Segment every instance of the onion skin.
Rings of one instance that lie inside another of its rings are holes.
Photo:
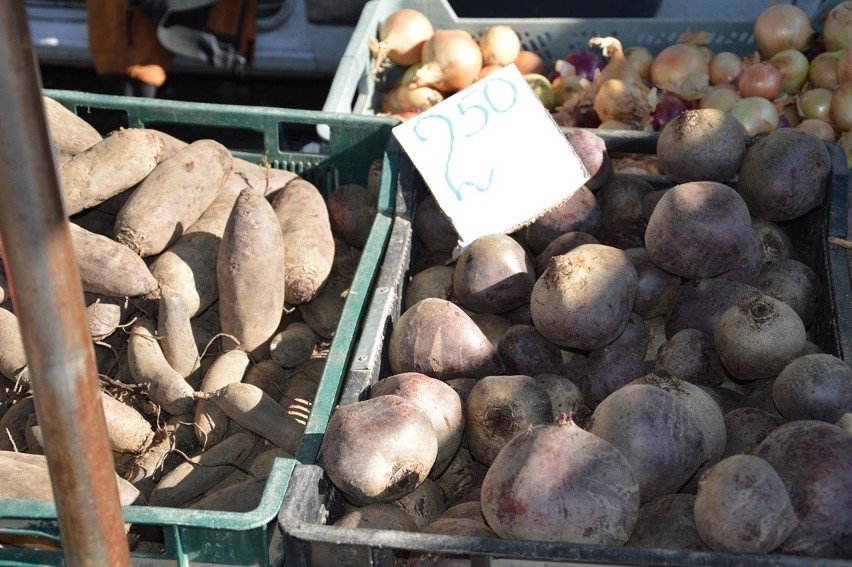
[[[372,54],[376,61],[374,72],[381,71],[385,64],[385,59],[389,59],[394,63],[403,67],[416,63],[420,60],[423,44],[434,34],[434,29],[428,18],[420,12],[409,8],[402,8],[388,16],[381,24],[377,38],[370,38],[369,45]]]
[[[709,64],[702,50],[692,44],[684,43],[678,43],[666,47],[656,56],[651,68],[651,80],[656,87],[673,93],[683,99],[688,101],[700,99],[709,87],[710,82],[709,73]]]
[[[421,59],[422,64],[411,83],[417,86],[430,86],[444,93],[453,93],[468,87],[477,80],[483,64],[482,53],[478,44],[471,34],[459,29],[435,30],[431,38],[423,44]]]
[[[852,43],[852,2],[845,1],[840,3],[830,10],[825,19],[823,27],[822,38],[826,50],[832,51],[844,49]]]
[[[522,74],[533,73],[543,74],[545,71],[545,65],[543,59],[538,54],[533,51],[527,50],[521,50],[515,60],[514,63],[518,69]]]
[[[761,55],[764,59],[768,59],[777,53],[786,49],[793,49],[804,51],[809,48],[812,43],[812,30],[809,17],[803,9],[793,4],[774,4],[767,7],[756,19],[754,27],[755,40]]]
[[[739,77],[738,82],[738,89],[741,96],[745,98],[754,96],[758,96],[769,100],[773,100],[781,94],[782,78],[781,72],[773,65],[769,61],[764,61],[745,67]]]
[[[497,24],[488,27],[482,32],[479,42],[482,53],[482,61],[483,65],[496,64],[505,66],[515,61],[519,55],[521,50],[521,45],[520,38],[510,25],[502,24]]]

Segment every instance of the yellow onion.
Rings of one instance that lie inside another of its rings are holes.
[[[779,4],[771,4],[759,14],[755,21],[754,28],[755,41],[762,57],[768,59],[777,53],[786,49],[806,50],[812,43],[813,30],[807,13],[800,7],[793,4]]]
[[[687,43],[676,43],[668,46],[658,53],[654,60],[651,70],[651,80],[656,87],[670,92],[687,101],[699,100],[709,87],[709,64],[703,51],[695,45]]]

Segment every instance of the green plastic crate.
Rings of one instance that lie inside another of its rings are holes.
[[[463,29],[477,37],[485,27],[499,23],[508,24],[520,35],[523,48],[537,52],[546,62],[559,59],[578,49],[588,49],[588,39],[597,36],[614,36],[619,38],[625,46],[640,45],[648,48],[655,54],[666,46],[676,42],[682,33],[703,31],[709,34],[709,47],[715,51],[732,51],[742,55],[750,54],[756,50],[753,31],[754,21],[642,18],[462,18],[457,16],[447,0],[371,0],[366,3],[333,79],[323,110],[365,115],[376,114],[381,105],[381,96],[389,87],[393,79],[401,75],[401,69],[393,68],[377,81],[369,75],[373,64],[367,39],[377,37],[379,26],[391,13],[402,8],[416,9],[428,17],[436,29],[446,28]],[[324,136],[328,133],[321,129],[320,133]]]
[[[294,469],[278,522],[284,540],[285,560],[288,567],[336,565],[343,567],[392,566],[412,550],[433,555],[459,555],[477,566],[538,567],[564,565],[646,566],[781,567],[849,567],[851,558],[832,559],[776,554],[748,554],[526,541],[376,529],[336,527],[332,524],[348,511],[346,501],[318,464],[301,462]],[[352,360],[340,400],[341,406],[368,398],[371,385],[393,373],[388,358],[389,340],[394,326],[402,313],[406,287],[426,249],[414,230],[417,207],[429,191],[418,170],[400,148],[396,213],[391,239]],[[852,353],[852,284],[847,266],[847,250],[828,242],[830,236],[846,238],[849,174],[843,149],[835,143],[827,143],[832,162],[832,175],[829,190],[821,206],[798,219],[780,224],[797,246],[797,251],[821,278],[825,292],[809,336],[822,349],[849,362]],[[655,154],[657,134],[598,130],[610,152]],[[642,176],[658,189],[676,184],[662,176]]]
[[[392,120],[313,111],[144,99],[45,89],[44,94],[55,99],[104,131],[121,126],[158,128],[189,141],[207,136],[228,146],[234,155],[256,162],[266,158],[272,166],[293,171],[314,182],[326,197],[338,183],[365,183],[372,161],[384,157],[377,215],[362,253],[328,357],[296,459],[277,459],[270,474],[259,507],[247,513],[224,512],[128,505],[122,509],[125,522],[162,530],[166,554],[132,554],[133,563],[138,566],[191,565],[276,565],[281,563],[281,541],[273,527],[296,462],[314,462],[331,412],[338,400],[344,377],[390,234],[395,203],[391,179],[396,178],[397,153],[387,150]],[[59,542],[54,503],[0,500],[0,534],[37,537]],[[0,565],[65,565],[61,552],[7,547],[0,549]],[[326,126],[332,135],[318,154],[285,148],[287,143],[303,144],[302,134],[309,131],[315,139],[318,125]]]

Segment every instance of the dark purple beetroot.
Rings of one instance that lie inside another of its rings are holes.
[[[567,139],[575,151],[591,177],[585,184],[591,191],[595,191],[610,178],[613,170],[612,163],[603,138],[596,134],[593,129],[585,128],[565,128],[563,131]]]
[[[737,454],[750,453],[773,431],[781,424],[772,414],[753,407],[740,407],[725,413],[726,437],[725,457]]]
[[[491,234],[477,238],[462,251],[455,265],[452,283],[453,293],[461,305],[473,311],[481,313],[503,313],[527,303],[536,278],[534,266],[530,257],[519,243],[507,234]]]
[[[821,279],[814,270],[802,262],[794,259],[782,259],[765,265],[752,283],[757,288],[765,294],[782,301],[794,309],[807,327],[813,320],[823,296]]]
[[[597,239],[590,234],[584,232],[572,231],[560,235],[553,239],[535,258],[536,273],[539,275],[543,273],[551,257],[567,253],[582,244],[594,243],[598,243]]]
[[[670,338],[679,331],[686,328],[695,328],[704,332],[712,338],[714,326],[723,312],[743,298],[761,294],[758,289],[750,285],[739,282],[717,278],[708,278],[700,280],[693,280],[682,283],[679,288],[678,293],[666,317],[666,336]]]
[[[470,317],[458,306],[448,301],[436,298],[425,298],[402,313],[391,331],[388,352],[390,365],[394,374],[413,371],[444,380],[461,377],[480,377],[501,372],[501,365],[495,347]]]
[[[532,325],[525,325],[514,325],[505,332],[497,344],[497,351],[503,363],[506,373],[511,374],[524,374],[532,376],[543,373],[552,373],[557,371],[562,363],[562,353],[560,348],[546,338]]]
[[[789,492],[794,510],[799,520],[798,526],[778,550],[782,553],[819,557],[852,558],[852,434],[835,425],[819,421],[799,420],[781,425],[766,437],[755,450],[755,455],[768,461],[775,469]]]
[[[740,261],[732,268],[717,275],[718,278],[727,279],[753,285],[765,262],[765,257],[762,239],[757,234],[753,234],[748,244],[744,255]]]
[[[823,141],[813,133],[800,128],[780,128],[756,138],[749,147],[742,162],[737,181],[737,190],[747,204],[749,211],[756,217],[772,221],[793,220],[818,207],[826,194],[831,174],[831,160],[829,152]]]
[[[580,384],[586,404],[593,409],[605,398],[610,394],[643,374],[643,368],[641,362],[632,351],[626,348],[610,345],[590,352],[586,367],[586,378]]]
[[[558,236],[567,232],[578,231],[594,234],[600,226],[600,207],[594,194],[585,186],[581,186],[574,194],[563,202],[544,214],[526,227],[524,233],[525,239],[533,253],[537,254],[544,250],[551,241]]]
[[[783,369],[773,383],[772,390],[773,401],[779,412],[788,420],[810,419],[834,423],[846,413],[852,412],[852,367],[842,359],[827,353],[802,356],[794,360]]]
[[[686,328],[676,333],[657,350],[655,369],[663,370],[683,380],[697,385],[714,386],[721,384],[724,378],[724,371],[712,341],[708,335],[702,331],[692,328]]]
[[[668,190],[660,199],[650,217],[645,235],[645,246],[652,261],[665,270],[687,278],[701,278],[712,277],[736,267],[745,254],[754,237],[748,208],[740,195],[733,189],[721,183],[710,181],[682,183]]]
[[[655,191],[654,187],[647,181],[635,175],[616,173],[610,177],[608,181],[604,183],[596,194],[601,211],[601,226],[613,225],[626,220],[638,220],[644,222],[642,202],[645,196]]]
[[[662,495],[674,492],[689,481],[705,459],[704,434],[698,421],[684,403],[672,394],[655,385],[647,384],[629,384],[613,392],[596,407],[590,420],[589,431],[610,442],[622,451],[630,463],[639,483],[641,499],[643,503]]]
[[[644,319],[650,319],[666,314],[676,297],[681,283],[681,278],[664,270],[652,262],[643,244],[639,247],[631,247],[624,250],[637,272],[638,282],[637,294],[632,311],[637,313]]]
[[[517,435],[500,451],[483,480],[481,495],[482,510],[487,522],[501,538],[506,539],[619,546],[627,542],[638,517],[640,490],[637,480],[625,456],[613,445],[569,421],[529,428]]]
[[[452,252],[458,241],[458,234],[448,218],[440,208],[431,192],[421,202],[417,209],[414,221],[414,232],[423,242],[428,250]]]
[[[695,494],[673,493],[660,496],[640,506],[638,520],[627,546],[642,548],[684,550],[710,551],[708,546],[701,539],[695,526],[694,511]]]
[[[640,362],[644,360],[647,354],[650,337],[648,327],[645,321],[637,313],[632,312],[628,319],[628,323],[624,331],[612,342],[607,346],[616,346],[626,348],[634,353],[636,357]]]

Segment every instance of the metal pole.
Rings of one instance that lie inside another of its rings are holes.
[[[72,247],[43,106],[40,75],[22,0],[0,1],[0,102],[3,108],[0,129],[0,238],[3,244],[14,309],[18,315],[29,368],[36,412],[45,440],[45,451],[55,500],[64,557],[67,565],[117,566],[130,565],[130,556],[121,512],[112,454],[106,433],[106,424],[100,399],[94,351],[85,320],[83,294]]]

